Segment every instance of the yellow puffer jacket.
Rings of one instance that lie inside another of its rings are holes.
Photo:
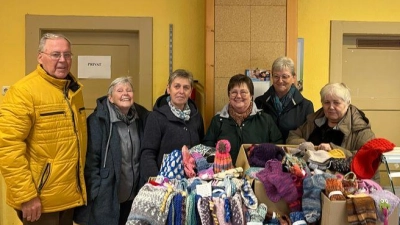
[[[86,204],[86,189],[84,181],[84,171],[87,143],[86,117],[82,93],[82,86],[74,77],[70,76],[71,80],[56,79],[48,75],[39,64],[36,70],[19,81],[9,89],[0,107],[0,169],[7,186],[7,204],[16,209],[21,209],[21,203],[26,202],[37,196],[41,199],[43,213],[60,211]]]

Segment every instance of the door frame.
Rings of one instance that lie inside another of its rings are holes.
[[[329,81],[332,82],[342,82],[343,62],[343,38],[345,35],[349,35],[366,36],[370,35],[377,36],[400,36],[400,22],[373,22],[351,21],[331,21],[330,48],[330,63],[329,74],[330,72]]]
[[[141,104],[151,109],[153,104],[153,47],[153,22],[151,17],[132,17],[88,16],[65,16],[43,15],[25,15],[25,54],[28,56],[37,54],[38,49],[37,49],[41,36],[42,30],[67,31],[84,31],[88,32],[95,31],[106,31],[111,32],[116,31],[121,32],[137,32],[139,36],[139,77],[139,83],[134,85],[136,86],[139,93]],[[34,63],[26,57],[25,62],[25,73],[27,74],[37,66]]]

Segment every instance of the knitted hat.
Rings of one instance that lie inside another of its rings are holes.
[[[273,144],[267,143],[261,143],[263,144],[256,145],[253,150],[249,156],[249,162],[250,166],[257,167],[264,167],[266,162],[271,159],[276,159],[280,161],[282,161],[282,160],[285,155],[285,153],[283,149]]]
[[[346,159],[340,158],[332,158],[330,159],[329,170],[338,172],[343,174],[347,174],[351,170],[350,168],[351,162],[353,158],[354,157],[350,157],[348,158],[344,158]]]
[[[212,179],[214,174],[213,171],[213,165],[207,162],[207,161],[201,154],[197,152],[194,152],[191,154],[195,161],[197,171],[198,175],[201,179],[206,180]]]
[[[180,179],[184,178],[184,172],[182,158],[182,151],[180,150],[173,150],[172,152],[165,157],[164,157],[161,168],[159,174],[170,179],[176,179],[180,180]]]
[[[332,157],[330,158],[346,158],[346,156],[342,150],[338,149],[333,149],[329,151],[328,150],[328,154]]]
[[[196,175],[194,168],[196,167],[196,163],[194,159],[189,152],[189,151],[186,145],[185,144],[182,148],[182,153],[184,169],[185,174],[188,178],[195,177]]]
[[[317,150],[319,151],[311,150],[307,150],[304,155],[303,159],[308,162],[312,161],[318,163],[324,163],[328,161],[331,157],[331,156],[327,151],[323,150]]]
[[[374,200],[375,201],[375,205],[378,218],[383,222],[385,218],[389,217],[398,205],[400,201],[399,197],[387,190],[380,190],[372,193],[370,195]],[[386,209],[386,215],[385,217],[384,209]]]
[[[218,173],[222,171],[228,170],[234,168],[232,163],[232,159],[230,154],[231,146],[229,141],[222,139],[224,140],[219,140],[216,145],[216,153],[214,163],[214,173]]]
[[[351,165],[351,170],[356,174],[358,179],[371,179],[376,172],[381,162],[381,157],[382,153],[390,151],[396,146],[393,143],[383,138],[376,138],[371,140],[366,143],[358,150],[353,159]]]

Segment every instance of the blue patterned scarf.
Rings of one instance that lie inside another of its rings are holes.
[[[189,106],[187,102],[185,105],[183,111],[177,108],[173,105],[171,101],[171,97],[169,95],[167,98],[167,101],[171,109],[171,110],[175,116],[186,121],[190,120],[190,115],[191,111]]]

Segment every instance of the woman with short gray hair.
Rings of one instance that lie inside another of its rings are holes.
[[[296,87],[296,83],[297,77],[295,71],[293,60],[287,57],[279,57],[273,62],[271,74],[272,86],[262,95],[255,98],[255,102],[258,108],[262,110],[271,116],[281,132],[285,142],[290,130],[294,130],[305,122],[308,115],[314,112],[313,103],[304,97]]]
[[[350,89],[343,83],[328,83],[321,89],[320,94],[322,106],[319,110],[307,117],[307,121],[297,129],[290,131],[289,136],[287,140],[287,144],[300,144],[304,142],[311,142],[320,150],[329,151],[333,149],[341,149],[346,155],[346,157],[351,157],[368,141],[375,137],[368,119],[363,112],[353,105],[351,103]]]
[[[134,101],[134,90],[131,77],[120,77],[113,80],[109,86],[107,95],[97,99],[97,106],[93,113],[87,118],[88,132],[88,148],[85,169],[85,178],[88,189],[88,201],[87,206],[79,208],[75,210],[75,221],[80,224],[91,225],[107,225],[112,224],[125,225],[130,211],[133,200],[140,189],[139,180],[139,168],[140,148],[143,137],[145,121],[148,114],[148,110]]]

